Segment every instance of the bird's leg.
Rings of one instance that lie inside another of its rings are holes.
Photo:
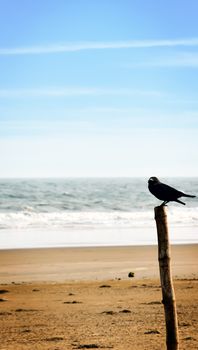
[[[165,201],[159,206],[166,206],[166,204],[170,201]]]

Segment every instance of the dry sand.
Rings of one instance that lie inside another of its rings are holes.
[[[1,281],[0,292],[0,314],[1,350],[26,350],[30,349],[57,350],[87,349],[148,350],[165,350],[165,331],[163,306],[161,302],[161,293],[158,270],[157,253],[157,246],[145,247],[123,247],[56,249],[8,250],[0,251],[0,277]],[[198,262],[197,245],[181,245],[172,247],[172,261],[179,322],[180,350],[189,349],[198,349],[198,339],[197,335],[198,321]],[[130,271],[135,272],[135,278],[127,278]]]

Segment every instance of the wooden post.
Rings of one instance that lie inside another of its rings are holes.
[[[158,257],[160,274],[162,293],[163,302],[165,315],[166,329],[166,340],[167,350],[179,350],[178,324],[177,317],[175,296],[173,284],[172,277],[170,262],[170,254],[169,237],[167,220],[166,207],[164,206],[159,206],[154,208],[158,239]]]

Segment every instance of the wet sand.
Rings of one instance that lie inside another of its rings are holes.
[[[127,246],[123,247],[63,248],[29,249],[0,250],[0,279],[2,283],[18,282],[45,281],[83,280],[93,280],[98,279],[100,280],[113,278],[127,278],[129,272],[134,271],[136,278],[158,278],[159,274],[157,246]],[[175,245],[171,247],[173,276],[183,278],[193,278],[198,273],[198,245],[192,244],[190,245]]]
[[[91,349],[95,348],[124,350],[129,349],[139,350],[166,349],[165,342],[165,331],[163,306],[161,302],[161,292],[159,278],[157,256],[157,247],[153,246],[139,247],[74,248],[18,250],[0,250],[0,319],[1,339],[0,350],[7,350],[45,349],[54,350]],[[198,262],[197,245],[180,245],[172,247],[172,264],[178,311],[180,343],[180,349],[198,349],[197,329],[198,325]],[[135,278],[128,278],[129,271],[135,273]]]

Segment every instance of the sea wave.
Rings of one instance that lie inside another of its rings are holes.
[[[31,207],[27,207],[22,211],[0,213],[0,229],[31,229],[35,228],[44,229],[52,229],[56,228],[60,229],[67,228],[115,228],[149,227],[153,227],[154,223],[154,215],[153,210],[131,211],[132,212],[114,211],[109,212],[99,211],[72,211],[74,212],[67,211],[45,212],[35,212]],[[170,223],[179,226],[197,226],[198,222],[198,207],[190,208],[179,208],[175,207],[168,209],[168,218]]]

